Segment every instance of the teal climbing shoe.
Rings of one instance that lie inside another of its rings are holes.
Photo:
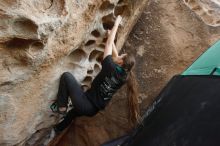
[[[52,112],[64,115],[66,115],[67,111],[67,106],[65,111],[61,111],[60,112],[59,107],[56,100],[53,104],[52,103],[50,107],[52,111]]]

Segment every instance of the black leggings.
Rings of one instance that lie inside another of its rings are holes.
[[[91,116],[95,115],[98,111],[87,98],[84,93],[79,84],[72,74],[68,72],[66,72],[62,74],[60,81],[58,93],[57,98],[58,107],[66,107],[68,103],[68,98],[70,95],[70,98],[74,107],[72,110],[70,110],[64,118],[64,120],[59,123],[54,127],[56,132],[60,132],[70,125],[73,119],[78,116],[83,116],[83,115],[87,116]]]

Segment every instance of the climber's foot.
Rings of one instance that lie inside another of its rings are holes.
[[[64,112],[68,109],[65,107],[59,107],[59,111],[62,112]]]
[[[61,115],[66,115],[67,111],[67,107],[58,107],[57,102],[56,100],[50,107],[53,112],[56,113],[63,114]]]

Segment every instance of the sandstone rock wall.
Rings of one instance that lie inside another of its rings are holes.
[[[140,95],[143,100],[141,106],[143,112],[154,99],[171,77],[176,74],[180,74],[186,68],[212,44],[220,38],[220,27],[214,27],[209,25],[202,21],[194,11],[188,8],[182,0],[149,0],[142,14],[137,23],[134,27],[128,38],[125,42],[123,49],[135,55],[136,57],[136,69],[135,69],[140,89]],[[75,121],[67,132],[56,146],[78,145],[83,146],[97,146],[104,142],[123,135],[131,130],[130,129],[127,118],[128,110],[126,96],[126,88],[122,88],[114,97],[112,101],[108,106],[105,111],[100,113],[93,118],[79,118]]]
[[[55,114],[50,113],[49,106],[54,98],[55,100],[60,75],[66,71],[73,73],[84,89],[88,88],[95,75],[100,71],[100,62],[104,47],[106,29],[111,28],[115,19],[114,16],[120,14],[123,16],[123,27],[120,27],[117,39],[117,48],[121,48],[126,38],[147,0],[90,0],[86,1],[74,0],[2,0],[0,3],[0,73],[0,146],[21,145],[43,145],[47,135],[50,130],[52,125],[58,122],[59,117]],[[210,45],[215,41],[220,38],[219,22],[219,5],[218,0],[177,0],[151,0],[147,6],[125,45],[126,50],[136,54],[138,64],[136,71],[141,89],[141,96],[143,99],[142,107],[146,108],[166,82],[172,75],[180,72],[186,67]],[[125,89],[123,88],[115,97],[106,109],[92,118],[83,117],[76,120],[67,133],[57,145],[61,146],[63,145],[96,146],[105,141],[119,136],[130,130],[127,118],[128,111],[126,104]],[[184,2],[190,9],[185,8]],[[202,23],[197,17],[203,20]]]
[[[120,27],[117,42],[118,49],[122,46],[125,39],[138,16],[139,10],[142,5],[135,7],[134,2],[129,0],[90,0],[86,1],[72,0],[2,0],[0,4],[0,52],[1,56],[0,61],[0,132],[0,145],[34,145],[45,133],[46,129],[56,123],[58,119],[57,115],[51,113],[49,107],[52,101],[56,96],[59,77],[63,72],[68,71],[74,74],[78,81],[82,84],[82,88],[86,90],[89,86],[94,77],[99,71],[101,67],[100,62],[102,58],[106,36],[106,30],[111,29],[114,23],[115,16],[119,15],[123,15],[123,27]],[[140,4],[146,1],[139,0]]]
[[[186,5],[202,19],[207,25],[214,26],[220,26],[220,0],[183,0]]]

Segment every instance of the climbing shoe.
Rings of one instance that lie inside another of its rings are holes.
[[[60,112],[59,107],[56,100],[50,107],[52,111],[52,112],[64,115],[66,115],[67,111],[67,106],[66,109],[65,111],[61,111]]]

